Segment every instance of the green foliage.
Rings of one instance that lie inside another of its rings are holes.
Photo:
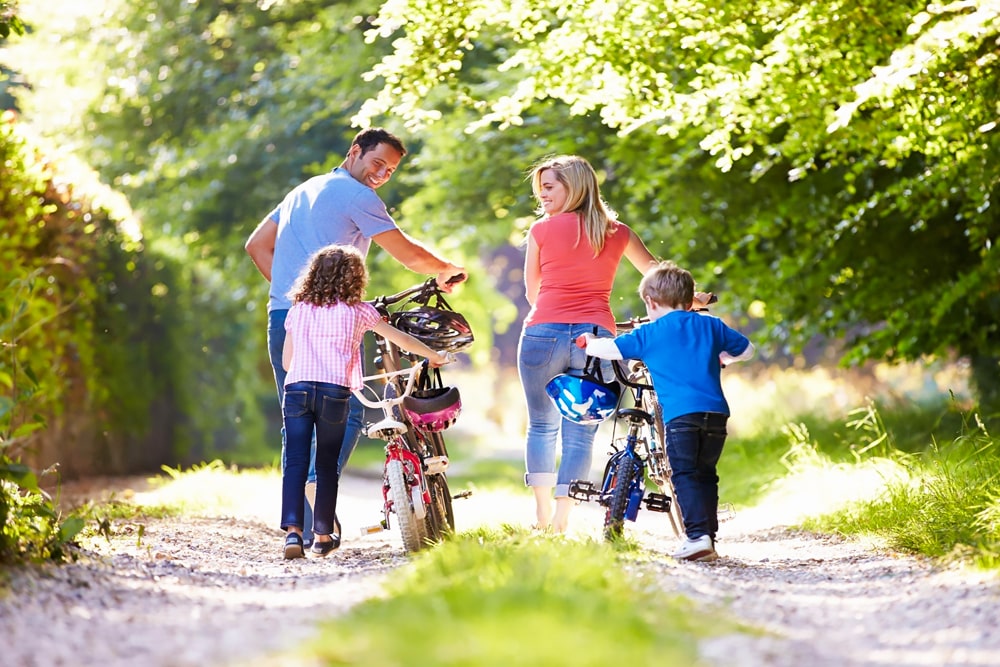
[[[16,1],[0,0],[0,39],[6,39],[12,34],[20,35],[24,34],[25,26],[17,14],[18,4]]]
[[[26,466],[12,459],[0,442],[0,523],[0,564],[9,564],[26,560],[37,562],[49,560],[60,561],[67,559],[72,555],[69,549],[78,533],[84,528],[85,518],[76,511],[65,517],[57,511],[50,496],[39,488],[36,475]]]
[[[26,112],[41,125],[75,140],[84,159],[101,173],[104,180],[128,196],[150,236],[182,238],[194,258],[222,264],[232,285],[256,284],[260,277],[242,252],[243,242],[255,225],[302,179],[341,163],[355,130],[347,123],[367,85],[359,77],[375,48],[363,42],[364,6],[331,0],[302,0],[273,3],[235,3],[218,0],[177,3],[101,0],[104,12],[63,9],[78,15],[75,25],[60,36],[65,59],[84,59],[91,69],[87,79],[66,82],[77,94],[78,108],[56,119],[45,91],[22,95]],[[36,60],[45,43],[32,41],[22,46],[19,59],[29,81],[45,72]],[[61,61],[56,70],[66,72],[73,64]]]
[[[253,346],[244,301],[226,285],[219,270],[208,264],[188,261],[180,244],[156,243],[142,238],[120,204],[88,179],[89,171],[74,169],[72,163],[50,161],[42,144],[27,142],[8,113],[0,124],[0,175],[6,187],[0,195],[0,213],[6,222],[0,237],[0,285],[5,286],[0,304],[0,426],[9,455],[16,459],[45,438],[58,438],[59,429],[73,423],[77,441],[72,449],[58,444],[55,451],[76,461],[64,461],[72,475],[83,471],[126,472],[231,449],[241,442],[240,428],[260,428],[256,394],[239,378],[258,369],[246,349]]]
[[[576,542],[527,535],[519,531],[478,531],[464,534],[416,557],[411,566],[397,573],[387,584],[387,597],[362,603],[342,619],[327,625],[322,634],[306,651],[330,663],[379,666],[412,664],[415,655],[424,663],[438,665],[544,665],[559,664],[602,665],[620,661],[635,664],[693,664],[697,657],[697,639],[705,633],[723,632],[734,627],[726,619],[704,617],[679,598],[642,584],[635,567],[605,544]],[[428,627],[446,629],[445,634],[427,632]]]
[[[477,114],[466,126],[483,137],[528,123],[534,113],[557,99],[570,115],[597,115],[621,140],[604,155],[628,181],[627,220],[643,219],[670,243],[676,258],[705,272],[737,311],[760,313],[773,344],[798,349],[817,335],[845,340],[848,361],[916,359],[948,350],[990,357],[994,377],[1000,337],[996,239],[1000,223],[992,203],[1000,177],[997,114],[1000,103],[1000,62],[994,44],[1000,32],[1000,11],[995,4],[918,2],[798,3],[779,0],[745,5],[716,1],[637,0],[623,4],[542,2],[524,5],[478,0],[441,8],[417,1],[385,3],[368,38],[391,40],[394,48],[369,74],[384,83],[380,95],[366,104],[358,120],[391,111],[415,128],[431,126],[456,104]]]

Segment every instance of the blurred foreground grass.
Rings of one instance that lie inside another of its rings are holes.
[[[365,601],[346,616],[326,624],[320,638],[304,650],[326,664],[381,667],[418,665],[491,667],[567,665],[698,665],[696,642],[700,637],[734,631],[737,625],[717,614],[697,611],[690,602],[676,595],[667,595],[655,585],[637,554],[592,541],[580,542],[505,528],[467,532],[433,549],[418,553],[407,567],[395,573],[384,598]]]

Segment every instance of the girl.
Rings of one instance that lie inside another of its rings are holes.
[[[347,424],[348,402],[352,391],[362,388],[362,362],[360,351],[364,332],[371,330],[408,351],[427,357],[433,367],[448,363],[449,358],[387,323],[371,305],[362,301],[368,277],[363,257],[356,248],[342,245],[328,245],[315,253],[289,293],[292,304],[285,322],[286,335],[282,355],[282,363],[287,372],[282,410],[286,437],[286,463],[282,480],[281,528],[286,531],[284,558],[291,559],[304,556],[303,540],[304,492],[309,465],[312,434],[316,433],[316,470],[317,480],[313,529],[316,537],[310,551],[323,557],[339,547],[340,539],[334,528],[338,487],[338,463]]]
[[[586,354],[573,343],[577,336],[597,330],[604,336],[615,335],[615,319],[610,306],[610,294],[619,262],[624,255],[642,274],[657,263],[637,234],[616,219],[616,214],[602,201],[595,172],[586,160],[577,156],[559,156],[536,165],[530,176],[540,218],[529,230],[525,263],[526,298],[532,307],[525,320],[518,347],[518,368],[528,407],[525,484],[533,489],[536,502],[536,528],[565,532],[573,501],[568,495],[570,481],[587,478],[591,467],[592,447],[598,424],[580,424],[564,419],[545,393],[545,385],[553,376],[585,367]],[[556,441],[561,437],[562,451],[557,475],[556,468]],[[552,514],[553,488],[557,506]]]

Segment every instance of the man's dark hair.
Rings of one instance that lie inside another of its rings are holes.
[[[352,141],[352,145],[358,145],[361,149],[361,156],[384,142],[400,153],[401,156],[405,156],[407,152],[400,138],[382,128],[375,127],[362,130],[356,134]]]

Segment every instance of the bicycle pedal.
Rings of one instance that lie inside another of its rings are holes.
[[[600,496],[601,492],[592,482],[584,480],[575,480],[569,483],[568,497],[583,501],[590,501],[596,496]]]
[[[656,512],[669,512],[673,501],[672,497],[659,493],[651,492],[645,496],[644,501],[647,509]]]
[[[472,490],[465,490],[456,494],[452,495],[452,499],[460,499],[469,498],[472,494]]]
[[[367,526],[363,526],[360,530],[362,536],[380,533],[388,529],[381,523]]]

